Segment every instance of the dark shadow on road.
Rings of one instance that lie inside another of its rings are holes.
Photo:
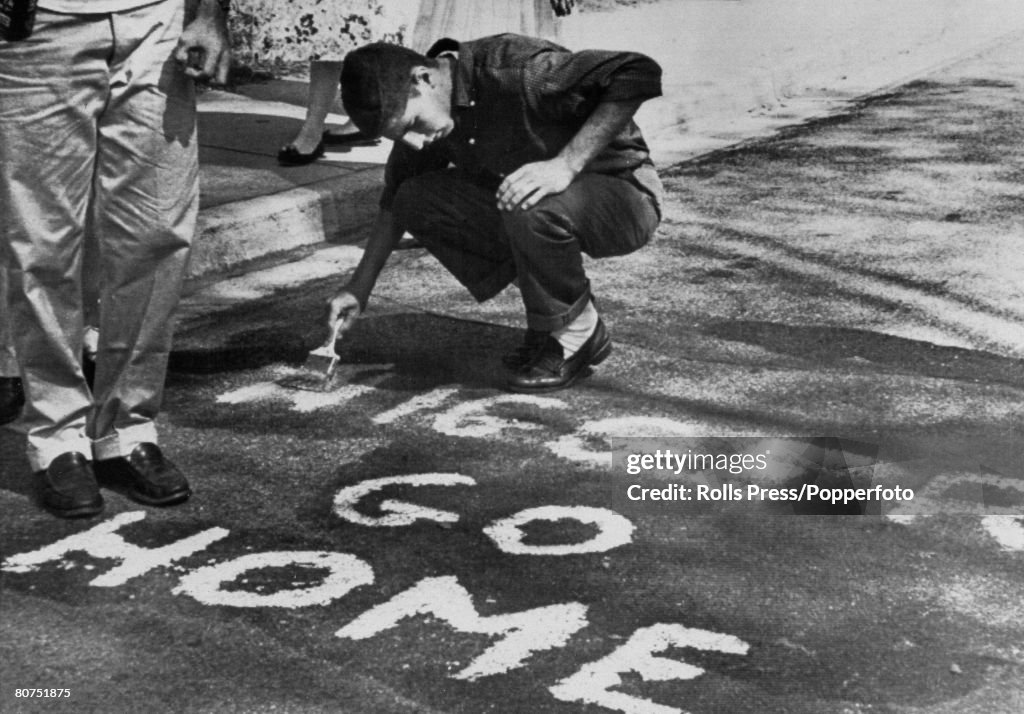
[[[857,358],[878,365],[883,365],[904,372],[940,378],[1001,383],[1024,388],[1024,360],[1009,358],[990,353],[937,345],[864,330],[826,326],[799,326],[757,321],[727,321],[707,324],[700,330],[705,334],[727,340],[751,344],[782,354],[787,354],[818,363],[830,363]]]

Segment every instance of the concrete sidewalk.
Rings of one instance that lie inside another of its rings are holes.
[[[823,16],[817,3],[774,0],[746,3],[691,0],[650,4],[607,12],[576,14],[564,25],[562,41],[570,47],[641,48],[665,67],[665,97],[644,107],[638,119],[649,139],[656,162],[663,167],[815,118],[840,112],[861,98],[1007,40],[1024,29],[1024,12],[1007,0],[990,0],[968,9],[950,1],[925,13],[919,0],[910,0],[895,10],[879,0],[839,3]],[[355,243],[372,218],[389,144],[328,152],[323,159],[305,167],[280,167],[275,158],[278,148],[296,133],[304,115],[306,84],[292,79],[242,85],[233,92],[207,91],[200,96],[202,202],[199,231],[189,274],[194,278],[247,270],[256,260],[272,258],[320,243]],[[330,122],[344,122],[343,116],[331,115]]]

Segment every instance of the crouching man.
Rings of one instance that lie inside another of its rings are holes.
[[[609,355],[612,344],[594,304],[581,253],[597,258],[629,254],[647,243],[659,223],[661,186],[644,140],[632,117],[642,103],[661,94],[659,65],[641,54],[604,51],[572,52],[543,40],[508,34],[464,42],[442,39],[424,56],[399,46],[376,42],[348,54],[341,77],[342,102],[352,121],[365,133],[393,140],[377,222],[363,257],[346,286],[329,303],[328,325],[332,328],[341,320],[345,330],[364,309],[381,269],[406,230],[412,234],[481,302],[494,296],[515,279],[522,296],[528,329],[522,347],[503,359],[511,374],[506,387],[514,392],[533,393],[564,389]]]

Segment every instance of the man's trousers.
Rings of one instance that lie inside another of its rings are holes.
[[[32,39],[0,45],[0,251],[8,272],[12,330],[27,401],[22,420],[28,435],[28,456],[33,469],[44,469],[59,454],[74,450],[97,460],[126,455],[140,442],[157,442],[154,420],[160,407],[172,332],[172,315],[178,299],[198,210],[198,171],[194,88],[172,57],[185,20],[183,0],[166,0],[120,14],[65,15],[39,11]],[[85,382],[81,362],[83,330],[82,254],[86,231],[92,231],[99,247],[100,339],[93,390]]]
[[[452,168],[407,179],[399,188],[392,209],[398,224],[418,239],[480,302],[494,296],[517,277],[530,329],[550,332],[566,326],[579,315],[591,299],[582,253],[598,258],[628,254],[648,243],[660,220],[653,197],[626,178],[590,173],[581,174],[565,191],[546,197],[528,210],[499,211],[494,191],[472,182]]]

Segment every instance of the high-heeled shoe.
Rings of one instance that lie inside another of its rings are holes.
[[[284,147],[278,152],[277,157],[279,164],[286,166],[295,166],[306,165],[315,161],[323,156],[325,152],[325,146],[323,141],[320,141],[311,153],[301,153],[295,146],[290,144]]]

